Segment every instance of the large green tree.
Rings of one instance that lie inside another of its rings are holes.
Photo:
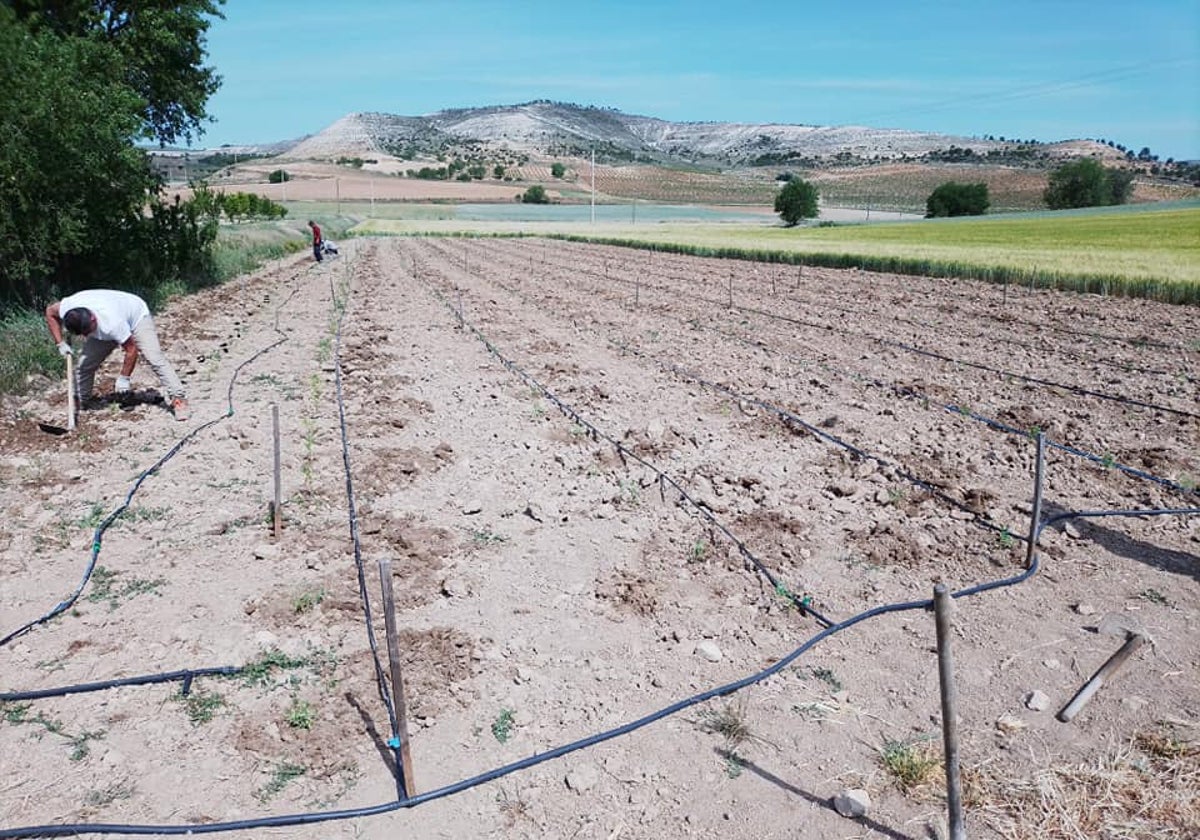
[[[152,293],[156,286],[203,275],[214,228],[202,215],[161,201],[159,182],[135,141],[153,138],[163,142],[200,133],[205,101],[218,80],[211,72],[190,62],[203,56],[204,14],[214,13],[220,2],[165,3],[158,0],[111,2],[0,0],[0,203],[0,309],[33,306],[82,287],[101,284]]]
[[[962,183],[950,181],[939,185],[927,199],[927,217],[950,217],[985,214],[990,204],[989,191],[986,183]]]
[[[1133,173],[1126,170],[1106,168],[1093,158],[1083,158],[1061,165],[1051,173],[1048,184],[1043,196],[1046,203],[1051,209],[1063,209],[1122,204],[1128,201],[1132,188]]]
[[[142,137],[166,144],[182,139],[191,140],[202,134],[207,100],[219,88],[220,80],[213,69],[202,65],[205,55],[205,37],[212,18],[222,18],[220,8],[226,0],[186,0],[177,3],[164,0],[0,0],[14,10],[19,20],[32,30],[47,29],[66,39],[82,39],[111,45],[121,57],[121,67],[111,79],[129,88],[141,98]]]
[[[804,219],[817,217],[819,211],[818,206],[819,192],[816,186],[805,180],[798,178],[793,178],[784,185],[775,198],[774,209],[788,227],[794,226]]]

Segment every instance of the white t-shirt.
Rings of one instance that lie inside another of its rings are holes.
[[[130,338],[133,330],[142,319],[150,314],[147,304],[138,296],[121,291],[100,289],[81,291],[62,299],[59,306],[59,318],[63,319],[72,308],[84,308],[89,310],[96,316],[97,328],[93,338],[122,344]]]

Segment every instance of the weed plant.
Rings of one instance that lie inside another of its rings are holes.
[[[514,711],[503,707],[491,727],[491,731],[496,740],[502,744],[507,742],[511,735],[514,724]]]
[[[226,699],[218,693],[194,689],[186,695],[181,691],[176,694],[174,699],[183,704],[185,713],[192,725],[197,726],[212,721],[220,710],[226,706]]]

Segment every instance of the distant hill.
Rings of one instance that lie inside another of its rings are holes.
[[[464,148],[502,149],[537,156],[587,157],[595,150],[597,161],[722,166],[803,165],[835,160],[896,160],[920,157],[939,152],[996,160],[1015,154],[1055,155],[1055,145],[860,126],[825,126],[760,123],[674,122],[602,108],[544,101],[512,105],[447,110],[420,117],[373,113],[352,113],[280,153],[280,158],[319,159],[384,154],[410,159],[442,153],[461,153]],[[1121,152],[1094,141],[1072,141],[1070,155],[1091,154],[1121,160]]]

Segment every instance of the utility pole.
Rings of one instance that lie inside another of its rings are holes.
[[[595,152],[594,147],[591,150],[591,224],[595,225]]]

